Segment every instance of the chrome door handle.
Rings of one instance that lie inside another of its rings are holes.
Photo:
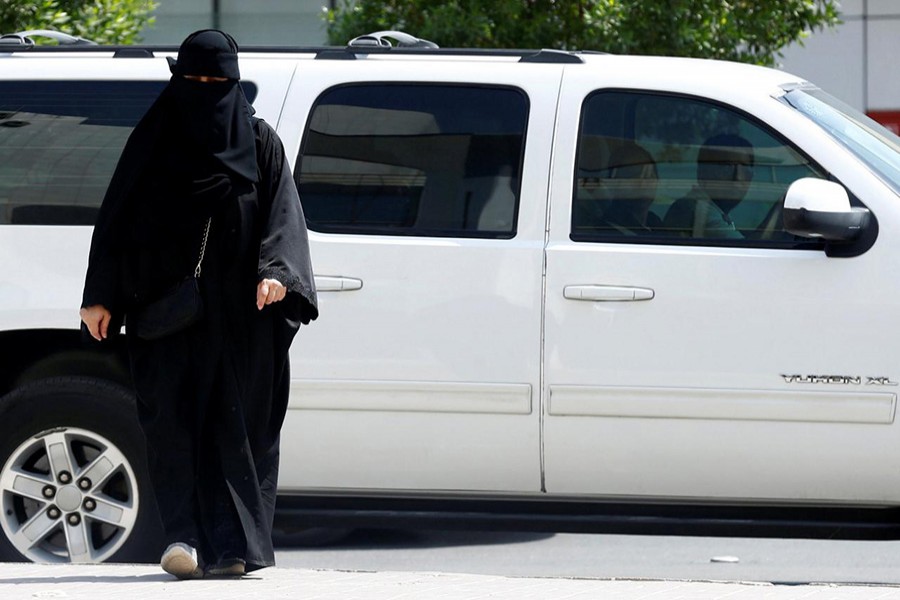
[[[568,299],[587,301],[610,301],[614,302],[631,301],[640,301],[653,299],[655,295],[654,290],[647,288],[624,286],[596,285],[572,285],[564,287],[564,297]]]
[[[362,288],[363,284],[362,280],[350,277],[336,276],[320,276],[316,275],[314,278],[315,285],[318,292],[330,292],[358,290]]]

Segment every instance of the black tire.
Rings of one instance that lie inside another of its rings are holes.
[[[36,560],[54,562],[155,562],[161,554],[163,538],[146,466],[144,438],[138,426],[133,394],[122,386],[101,380],[81,377],[59,377],[32,382],[0,398],[0,531],[0,561]],[[63,466],[70,465],[71,474]]]

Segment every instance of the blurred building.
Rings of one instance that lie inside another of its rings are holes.
[[[895,61],[900,54],[900,0],[841,0],[842,25],[833,30],[817,33],[807,38],[804,45],[795,44],[785,50],[781,68],[817,84],[856,108],[865,111],[900,133],[900,82]],[[144,41],[151,44],[178,44],[189,32],[206,27],[217,27],[231,32],[242,45],[283,45],[308,46],[324,44],[326,39],[323,10],[341,0],[159,0],[155,26],[145,31]]]
[[[866,111],[869,115],[890,127],[896,133],[900,133],[900,79],[896,62],[900,53],[900,0],[841,0],[841,15],[843,24],[833,30],[817,33],[807,38],[803,46],[796,44],[784,50],[783,69],[808,79],[856,108]]]
[[[324,44],[326,39],[325,24],[322,15],[324,9],[335,4],[335,0],[157,0],[159,5],[155,12],[156,24],[142,32],[143,42],[150,44],[178,44],[190,33],[198,29],[214,27],[230,32],[242,46],[257,45],[307,46]]]

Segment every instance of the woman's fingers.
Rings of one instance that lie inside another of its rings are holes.
[[[94,305],[93,306],[85,307],[80,310],[80,317],[87,327],[92,337],[98,341],[101,341],[107,338],[109,324],[111,320],[111,313],[104,305]]]
[[[98,325],[99,333],[102,339],[107,339],[108,335],[108,329],[111,318],[111,314],[107,311],[103,315],[102,313]]]
[[[286,296],[287,290],[280,282],[274,279],[264,279],[258,283],[257,294],[257,307],[259,311],[266,305],[283,300]]]
[[[257,290],[257,300],[256,302],[258,310],[262,310],[268,296],[269,291],[269,287],[268,280],[265,279],[259,282]]]

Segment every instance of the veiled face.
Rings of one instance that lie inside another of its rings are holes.
[[[184,75],[183,77],[186,79],[203,83],[219,82],[223,82],[228,81],[228,78],[222,77],[218,77],[202,75]]]
[[[194,76],[223,77],[235,80],[240,80],[240,72],[238,66],[238,46],[232,37],[226,33],[218,30],[201,30],[188,36],[181,45],[176,58],[169,58],[168,60],[172,74],[178,76]]]

